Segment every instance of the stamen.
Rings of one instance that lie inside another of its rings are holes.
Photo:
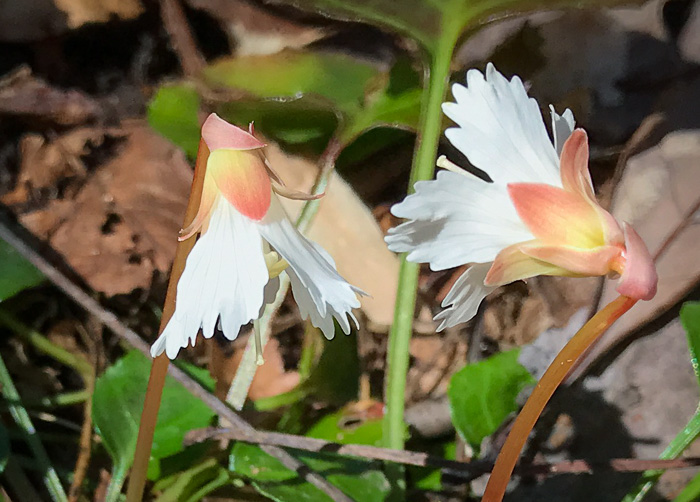
[[[259,367],[264,364],[263,352],[262,345],[260,327],[259,320],[256,319],[253,324],[254,332],[255,343],[256,353],[256,363]]]
[[[275,251],[270,251],[265,253],[264,257],[265,261],[268,271],[270,279],[272,279],[280,275],[289,265],[289,263],[278,255]]]
[[[443,154],[436,160],[436,165],[439,167],[455,173],[467,176],[471,176],[469,172],[458,166],[449,160]]]
[[[325,195],[325,192],[315,195],[310,194],[303,192],[286,188],[282,186],[276,186],[273,182],[272,187],[273,191],[279,195],[289,199],[296,200],[302,200],[306,201],[315,200],[319,199]]]

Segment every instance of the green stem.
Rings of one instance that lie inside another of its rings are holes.
[[[12,416],[17,425],[24,431],[26,440],[34,456],[42,471],[44,483],[51,497],[54,502],[63,502],[68,500],[60,480],[56,472],[52,466],[43,445],[37,435],[36,431],[26,410],[20,402],[20,396],[4,363],[4,360],[0,356],[0,384],[2,387],[2,393],[5,398],[10,403],[9,408]]]
[[[386,409],[383,427],[383,442],[386,447],[397,449],[403,449],[405,432],[404,417],[404,407],[406,376],[409,364],[409,345],[411,336],[417,290],[419,268],[418,264],[407,262],[402,254],[394,319],[390,335],[387,359],[385,403]],[[422,118],[417,143],[417,150],[415,155],[409,182],[409,194],[413,191],[414,184],[418,181],[431,179],[434,173],[435,161],[441,128],[441,105],[445,96],[450,73],[451,56],[456,38],[443,35],[431,62],[422,107]]]
[[[694,442],[697,437],[700,436],[700,409],[694,415],[687,424],[673,439],[665,450],[660,455],[660,459],[674,459],[680,456],[687,447]],[[622,502],[641,502],[646,495],[658,481],[664,471],[660,470],[650,470],[643,473],[639,484],[629,493],[623,498]]]
[[[121,463],[119,465],[115,465],[112,474],[106,493],[104,500],[106,502],[118,502],[121,497],[121,493],[126,477],[128,466]]]
[[[92,367],[88,361],[60,347],[38,332],[32,329],[20,321],[12,314],[3,309],[0,309],[0,323],[12,330],[20,339],[33,346],[36,350],[73,369],[82,376],[92,375]]]

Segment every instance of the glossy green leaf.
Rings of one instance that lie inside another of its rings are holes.
[[[310,437],[343,444],[359,444],[375,446],[380,446],[382,434],[382,419],[367,420],[359,424],[355,424],[349,423],[347,413],[343,410],[340,411],[326,415],[317,422],[307,431],[306,436]]]
[[[473,29],[495,17],[533,10],[549,10],[569,5],[578,7],[599,5],[603,6],[623,3],[619,0],[591,0],[587,1],[557,0],[371,0],[267,0],[273,3],[291,5],[304,10],[321,13],[330,17],[349,21],[364,22],[389,29],[417,41],[432,54],[442,51],[446,45],[453,46],[460,34],[468,27]],[[449,44],[444,43],[447,38]]]
[[[210,85],[219,86],[245,91],[254,97],[263,98],[298,97],[304,95],[312,95],[327,100],[328,104],[343,110],[358,107],[362,104],[368,86],[380,73],[379,68],[374,65],[341,53],[288,51],[264,56],[244,56],[224,59],[211,65],[204,70],[205,79]]]
[[[331,501],[330,497],[302,479],[294,472],[286,468],[276,459],[270,456],[255,446],[237,442],[232,449],[230,459],[230,468],[238,474],[246,477],[252,481],[254,487],[261,493],[278,502],[320,502]],[[330,454],[319,454],[299,451],[294,454],[314,471],[320,474],[354,500],[366,502],[384,501],[390,489],[389,483],[377,464]]]
[[[519,349],[509,351],[495,355],[485,360],[466,366],[452,377],[448,390],[452,420],[458,432],[473,447],[478,448],[483,439],[494,432],[509,414],[517,410],[516,397],[526,385],[535,383],[535,379],[530,374],[517,360]]]
[[[95,426],[115,464],[115,471],[126,473],[133,459],[140,418],[152,360],[133,350],[119,360],[97,379],[93,399],[93,419]],[[161,459],[177,453],[183,449],[182,442],[185,434],[192,429],[206,427],[210,424],[214,414],[206,405],[194,397],[180,384],[168,376],[164,390],[151,453],[152,459]],[[189,367],[188,372],[197,374],[197,378],[213,383],[205,370]]]
[[[682,307],[680,311],[680,317],[682,325],[686,332],[691,359],[692,367],[700,385],[700,379],[699,362],[698,358],[700,354],[700,302],[686,302]]]
[[[194,86],[187,84],[173,84],[164,86],[159,89],[148,107],[148,121],[150,126],[175,144],[181,147],[190,158],[195,159],[198,150],[200,131],[200,126],[198,114],[200,105],[200,98]]]
[[[44,281],[44,275],[38,270],[5,241],[0,239],[0,301],[3,301],[13,296],[23,290],[37,285]]]
[[[155,498],[155,502],[179,502],[191,500],[201,500],[202,496],[229,482],[232,475],[214,458],[210,458],[184,471],[170,476],[161,480],[154,485],[153,492],[161,493]]]

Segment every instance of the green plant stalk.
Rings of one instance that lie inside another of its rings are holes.
[[[20,402],[20,396],[13,382],[2,357],[0,357],[0,384],[2,387],[2,395],[11,403],[9,407],[12,417],[17,424],[26,434],[25,438],[43,474],[43,481],[51,497],[54,502],[60,502],[67,501],[67,497],[58,475],[53,467],[43,446],[37,435],[36,431],[26,410]]]
[[[689,421],[685,427],[676,435],[659,457],[661,459],[674,459],[679,457],[685,450],[691,444],[700,436],[700,410],[698,410]],[[637,486],[622,499],[622,502],[641,502],[646,495],[658,481],[664,471],[662,470],[650,470],[644,472]]]
[[[120,463],[119,465],[115,465],[111,477],[104,500],[106,502],[118,502],[121,498],[121,491],[125,481],[128,470],[128,465],[123,465]]]
[[[19,338],[33,346],[38,351],[52,358],[58,362],[73,369],[83,377],[92,375],[92,367],[88,361],[60,347],[38,332],[32,329],[20,321],[12,314],[1,308],[0,309],[0,323],[12,330]]]
[[[393,324],[390,333],[387,360],[385,400],[386,408],[383,426],[383,443],[386,448],[402,449],[404,445],[404,407],[406,376],[409,364],[409,349],[417,291],[419,265],[407,262],[402,254]],[[444,99],[449,81],[452,53],[457,36],[453,37],[444,36],[433,57],[427,78],[422,107],[421,123],[417,140],[417,147],[409,182],[409,193],[413,192],[415,182],[433,178],[436,156],[441,130],[441,105]]]

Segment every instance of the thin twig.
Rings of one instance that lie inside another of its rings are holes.
[[[5,216],[0,214],[0,237],[40,270],[48,279],[74,301],[99,320],[105,326],[137,350],[150,358],[150,346],[136,333],[122,323],[116,315],[106,309],[74,283],[65,275],[24,242],[10,230]],[[245,432],[254,433],[255,429],[244,420],[233,410],[175,365],[171,364],[168,369],[168,374],[184,386],[187,390],[235,427]],[[353,502],[350,498],[320,475],[310,471],[307,466],[279,447],[263,446],[264,451],[277,459],[286,467],[296,472],[307,481],[315,486],[337,502]]]
[[[186,17],[178,0],[160,0],[161,15],[165,29],[168,33],[172,46],[179,59],[185,75],[189,77],[194,77],[198,75],[206,63],[197,46]]]
[[[399,450],[356,444],[341,444],[314,438],[274,432],[257,431],[252,435],[233,428],[206,428],[192,431],[186,437],[184,442],[188,445],[212,439],[227,439],[241,441],[258,445],[271,445],[313,452],[320,452],[357,457],[367,460],[387,461],[421,467],[434,467],[449,471],[451,475],[472,479],[490,471],[493,465],[489,462],[465,462],[449,460],[422,452]],[[543,463],[521,464],[516,471],[521,474],[557,474],[588,473],[602,471],[627,472],[640,472],[653,469],[680,469],[700,466],[700,457],[688,457],[674,460],[618,459],[595,462],[584,460],[573,460],[554,463]]]
[[[694,216],[700,209],[700,199],[699,197],[690,208],[683,216],[681,220],[671,233],[666,238],[654,254],[653,258],[654,262],[657,262],[670,246],[685,229],[693,222]]]
[[[84,383],[89,396],[85,403],[83,414],[83,422],[80,434],[78,455],[75,466],[73,478],[68,494],[69,502],[78,502],[90,462],[92,449],[92,407],[96,376],[100,368],[99,353],[97,349],[97,344],[100,337],[101,326],[96,318],[92,317],[88,320],[87,329],[79,325],[78,328],[88,351],[89,357],[92,363],[90,373],[83,375]]]

